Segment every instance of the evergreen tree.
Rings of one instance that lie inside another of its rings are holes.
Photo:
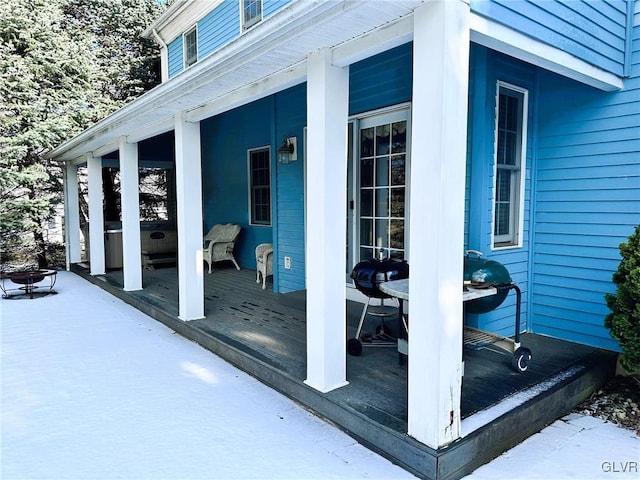
[[[148,40],[140,38],[140,34],[160,13],[164,6],[154,0],[14,0],[0,4],[0,261],[15,258],[19,253],[24,258],[37,258],[39,268],[47,265],[43,228],[61,199],[61,167],[44,159],[44,154],[158,83],[157,54]]]

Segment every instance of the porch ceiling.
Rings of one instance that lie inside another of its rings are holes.
[[[173,129],[173,116],[180,111],[187,112],[187,119],[197,121],[270,94],[280,89],[304,82],[306,78],[306,60],[309,53],[326,48],[343,47],[342,62],[359,60],[358,51],[365,51],[369,55],[411,38],[412,22],[405,21],[424,0],[401,0],[369,2],[348,0],[344,1],[326,0],[316,1],[294,0],[292,3],[256,27],[169,81],[165,82],[48,153],[48,157],[63,161],[77,160],[92,152],[104,153],[117,149],[118,139],[124,135],[132,143]]]

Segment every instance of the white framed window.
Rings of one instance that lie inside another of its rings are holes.
[[[194,26],[183,34],[184,67],[184,69],[196,63],[198,59],[197,38],[197,26]]]
[[[271,206],[270,147],[267,146],[248,150],[250,197],[249,201],[250,207],[250,224],[267,226],[271,225]]]
[[[262,0],[240,0],[241,27],[243,32],[247,30],[262,20]]]
[[[494,249],[518,247],[522,246],[524,206],[524,197],[527,133],[528,90],[498,80],[497,86],[496,105],[494,176],[494,193],[492,243]]]

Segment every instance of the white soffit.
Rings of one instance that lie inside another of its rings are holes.
[[[351,1],[320,0],[293,2],[229,44],[105,118],[69,141],[48,153],[48,157],[63,161],[71,161],[84,153],[105,149],[121,136],[127,137],[127,141],[138,141],[172,130],[173,118],[177,112],[185,112],[188,121],[197,121],[228,110],[306,80],[306,59],[309,53],[324,48],[333,48],[336,53],[334,59],[341,63],[352,62],[410,39],[409,27],[413,25],[406,17],[411,18],[413,10],[425,0],[366,1]]]
[[[470,37],[471,41],[553,72],[605,91],[615,91],[623,88],[623,80],[616,75],[609,73],[552,46],[536,40],[499,23],[490,20],[472,12],[470,24]]]

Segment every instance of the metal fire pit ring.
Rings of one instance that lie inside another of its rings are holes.
[[[55,285],[57,277],[57,271],[50,269],[40,269],[36,270],[9,272],[0,272],[0,288],[2,291],[2,298],[8,299],[11,298],[27,298],[32,299],[37,297],[56,293],[53,289]],[[7,280],[16,285],[22,285],[17,288],[7,288]],[[35,285],[46,279],[50,280],[48,285]],[[43,290],[35,292],[39,289]]]

